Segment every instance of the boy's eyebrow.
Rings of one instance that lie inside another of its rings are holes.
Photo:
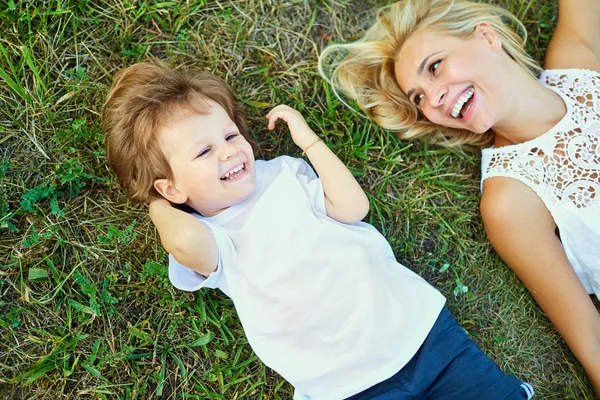
[[[190,154],[195,155],[195,154],[199,149],[199,148],[204,146],[206,142],[205,138],[204,137],[200,137],[199,139],[193,142],[191,146],[189,146],[189,150]]]
[[[189,151],[191,155],[195,155],[195,154],[199,149],[199,148],[204,146],[205,145],[207,141],[205,136],[204,135],[200,135],[200,137],[195,142],[194,141],[190,147],[189,145]],[[233,120],[232,123],[226,126],[225,133],[226,134],[228,134],[234,131],[239,133],[239,129]]]

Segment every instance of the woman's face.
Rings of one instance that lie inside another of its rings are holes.
[[[500,39],[494,30],[486,24],[480,24],[469,38],[463,39],[426,33],[416,33],[407,40],[396,57],[395,70],[396,78],[403,92],[408,95],[411,102],[419,107],[427,119],[436,124],[449,127],[469,130],[478,133],[485,133],[501,119],[504,110],[503,103],[507,89],[501,73],[502,64],[507,56],[502,49]]]

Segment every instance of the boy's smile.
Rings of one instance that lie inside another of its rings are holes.
[[[247,174],[248,171],[247,171],[245,163],[242,163],[233,168],[221,177],[220,179],[226,181],[230,182],[232,181],[236,181],[240,179]]]
[[[223,108],[212,100],[206,100],[209,110],[207,114],[200,114],[186,109],[175,112],[159,130],[159,138],[162,149],[171,167],[174,179],[168,186],[167,190],[159,190],[163,196],[174,203],[187,204],[202,215],[207,217],[215,215],[223,210],[244,200],[252,193],[255,187],[254,154],[250,144],[240,133],[237,127]]]

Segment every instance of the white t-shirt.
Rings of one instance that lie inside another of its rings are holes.
[[[550,130],[527,142],[496,148],[483,149],[482,158],[482,181],[494,177],[509,177],[520,181],[535,191],[550,212],[560,232],[560,238],[571,265],[588,293],[595,293],[600,299],[600,74],[594,71],[574,69],[544,71],[539,80],[558,94],[564,101],[567,111],[563,118]]]
[[[205,218],[198,216],[213,232],[219,249],[218,269],[207,278],[181,265],[170,255],[169,276],[174,286],[183,290],[194,291],[202,287],[219,288],[232,299],[251,346],[260,359],[290,382],[295,388],[295,399],[342,399],[362,391],[394,375],[411,359],[426,338],[445,302],[444,297],[420,277],[397,262],[391,248],[383,236],[371,225],[361,222],[351,225],[339,223],[326,215],[324,194],[321,182],[307,163],[299,159],[283,156],[270,161],[257,160],[256,165],[256,188],[251,197],[213,217]]]

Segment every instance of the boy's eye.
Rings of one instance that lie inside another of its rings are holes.
[[[202,150],[201,150],[198,155],[197,157],[202,157],[206,155],[210,152],[210,148],[206,148]]]
[[[416,106],[419,106],[421,101],[423,97],[423,94],[418,94],[414,96],[413,101]]]
[[[441,59],[440,59],[431,64],[428,69],[429,69],[429,72],[433,74],[436,72],[440,65],[442,61]]]
[[[226,141],[229,141],[235,139],[238,135],[238,133],[233,133],[226,136]]]

